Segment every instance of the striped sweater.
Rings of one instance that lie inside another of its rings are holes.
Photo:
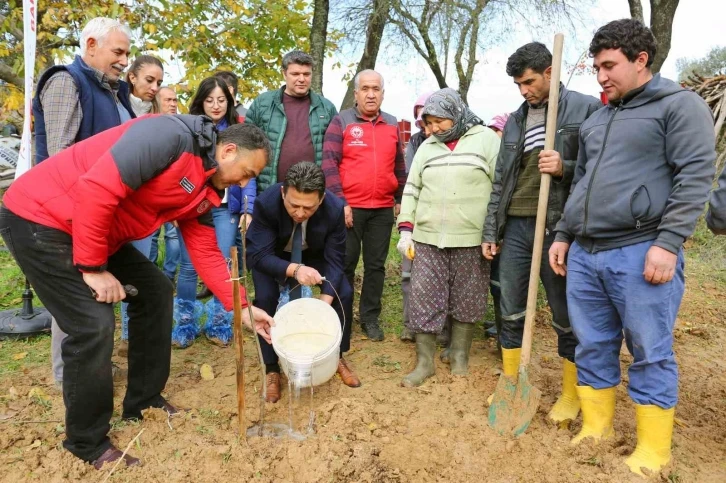
[[[539,153],[544,149],[545,133],[545,119],[546,107],[534,108],[530,107],[527,117],[521,168],[508,210],[508,216],[520,216],[527,217],[536,216],[541,178],[538,166],[539,160]]]

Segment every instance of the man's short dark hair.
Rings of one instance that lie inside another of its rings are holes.
[[[307,161],[303,161],[295,164],[289,168],[286,174],[283,186],[285,193],[290,186],[299,192],[304,193],[310,193],[317,192],[321,199],[325,193],[326,180],[322,169],[314,163]]]
[[[268,161],[271,155],[271,147],[268,139],[265,133],[259,128],[251,124],[239,123],[230,126],[226,129],[218,133],[217,138],[217,144],[232,143],[243,149],[249,151],[264,150]]]
[[[536,73],[541,74],[552,65],[552,54],[544,44],[539,42],[531,42],[517,49],[508,59],[506,70],[507,75],[511,77],[521,77],[528,68]]]
[[[650,29],[637,20],[628,18],[619,20],[612,21],[598,29],[593,38],[589,47],[589,53],[592,58],[603,50],[612,49],[620,49],[625,56],[630,62],[634,62],[641,52],[646,52],[649,56],[645,67],[650,67],[654,60],[657,50],[656,41]]]
[[[238,89],[239,79],[237,75],[230,71],[219,71],[214,74],[214,77],[220,78],[222,80],[229,86],[232,87],[234,94],[235,99],[238,93]]]
[[[287,71],[290,64],[304,65],[313,67],[314,63],[313,58],[307,53],[299,50],[295,50],[288,53],[283,57],[282,64],[283,71]]]

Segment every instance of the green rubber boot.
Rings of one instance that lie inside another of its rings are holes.
[[[436,334],[419,333],[415,335],[417,359],[417,365],[413,372],[404,377],[402,381],[402,386],[407,387],[415,387],[419,386],[428,378],[435,374],[434,355],[436,351]]]
[[[468,374],[468,369],[469,355],[474,334],[475,324],[471,323],[465,323],[453,321],[451,337],[451,342],[449,355],[451,371],[451,375],[464,375]]]

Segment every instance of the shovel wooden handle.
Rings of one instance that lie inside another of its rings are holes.
[[[235,353],[236,371],[236,381],[238,412],[238,423],[240,436],[246,437],[245,406],[245,386],[244,363],[244,343],[242,321],[242,312],[240,294],[239,269],[237,247],[232,246],[230,250],[232,269],[233,291],[233,332]]]
[[[529,283],[519,373],[524,372],[530,361],[534,323],[536,312],[538,289],[547,214],[548,202],[551,180],[551,174],[542,174],[538,203],[534,243]],[[547,112],[544,150],[554,150],[560,85],[560,78],[564,37],[563,33],[557,33],[554,40],[550,89]]]

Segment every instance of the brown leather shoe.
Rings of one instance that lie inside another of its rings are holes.
[[[275,372],[271,372],[266,375],[266,396],[265,401],[271,403],[276,403],[280,399],[281,393],[281,378],[280,373]]]
[[[346,386],[355,388],[361,386],[361,382],[359,379],[348,366],[345,360],[341,357],[338,364],[337,371],[341,379]]]
[[[122,457],[123,452],[114,446],[111,446],[97,459],[91,463],[96,470],[101,470],[105,463],[114,463]],[[126,467],[139,466],[142,464],[140,459],[133,457],[126,453],[123,457]]]

